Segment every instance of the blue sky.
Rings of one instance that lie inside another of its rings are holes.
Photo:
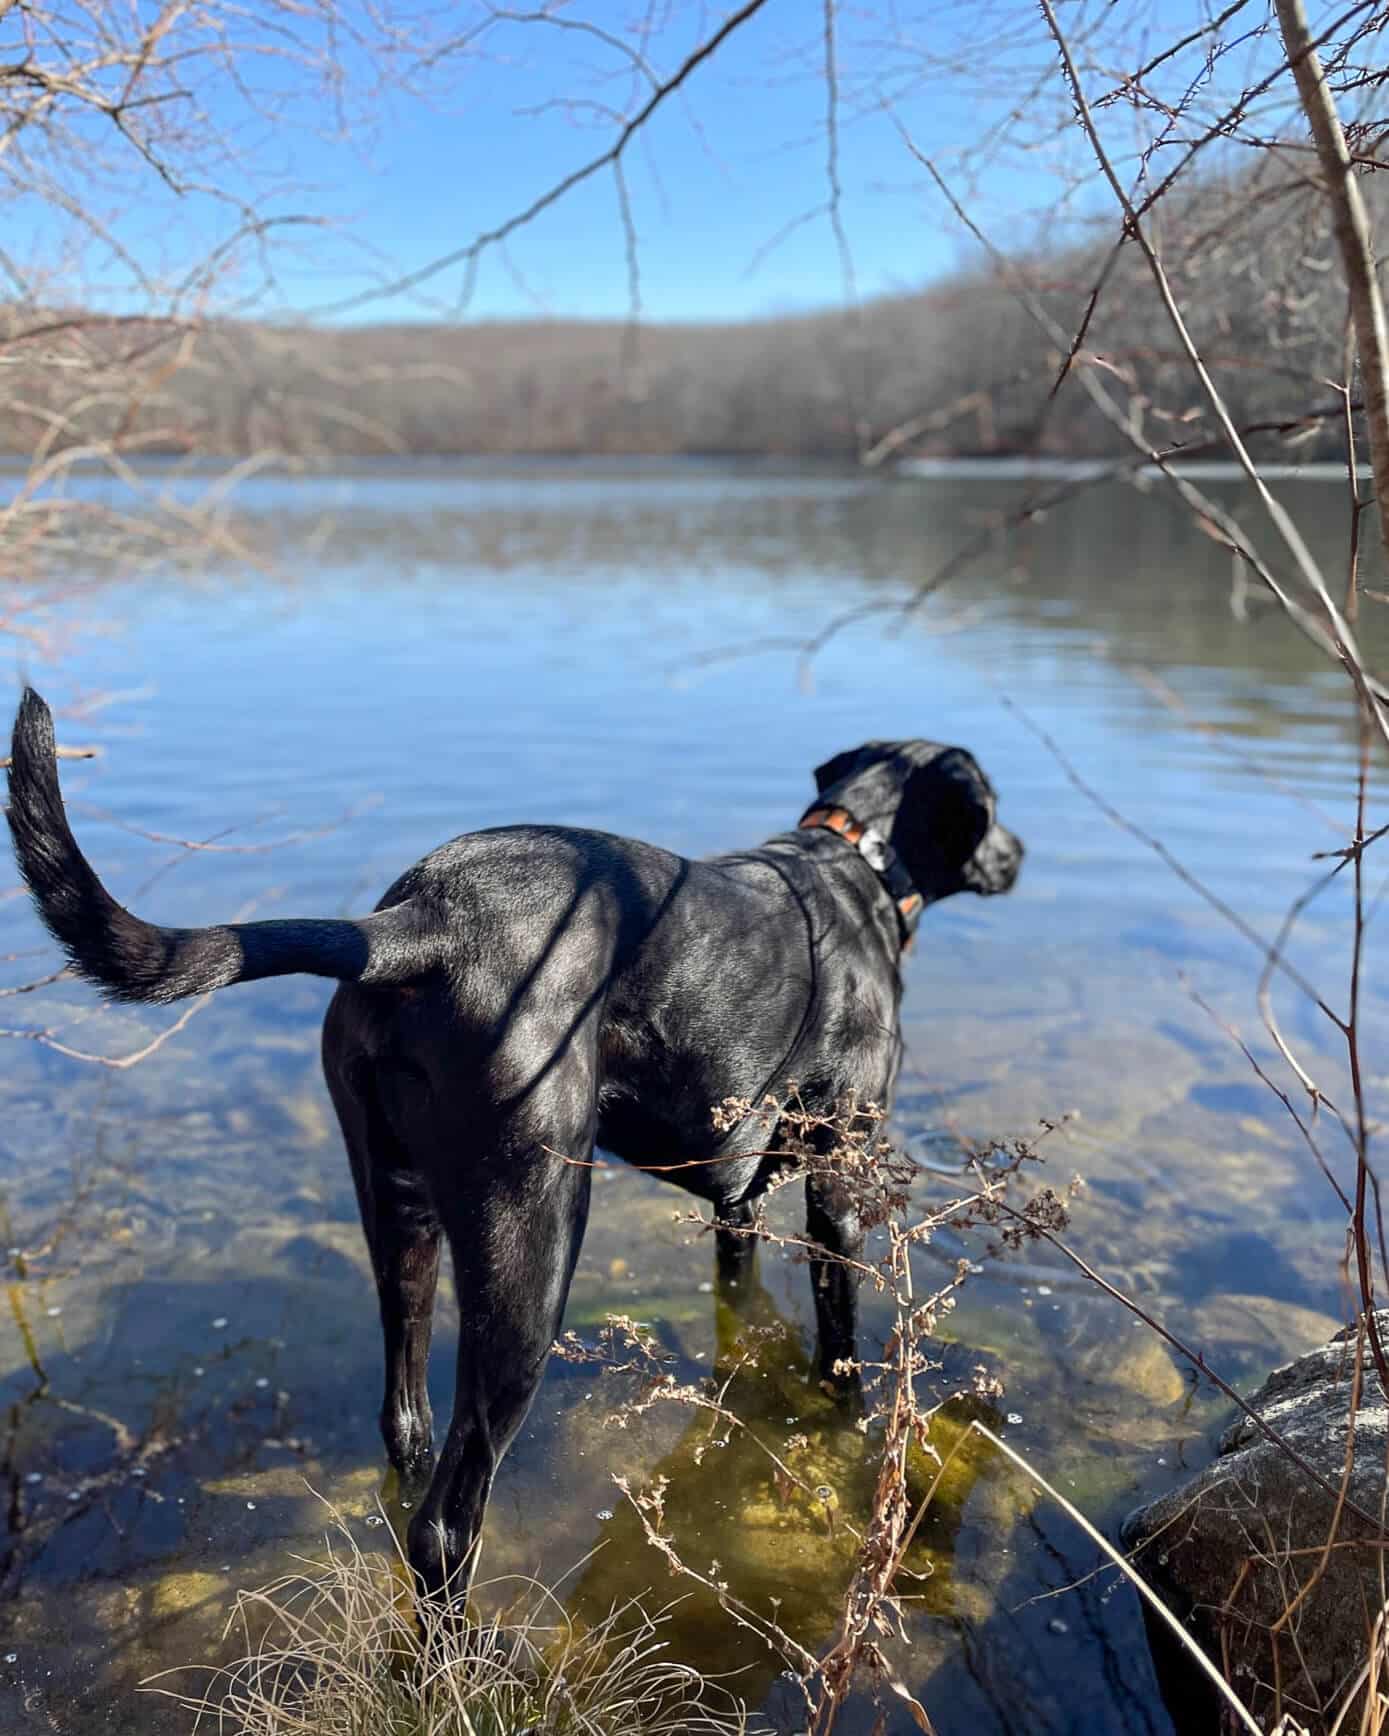
[[[935,158],[998,241],[1013,248],[1056,236],[1067,220],[1112,209],[1071,127],[1047,32],[1035,5],[1018,0],[929,0],[916,4],[839,0],[836,11],[840,203],[852,281],[824,206],[829,195],[824,13],[820,0],[769,0],[662,108],[623,158],[635,229],[641,312],[648,320],[733,319],[811,308],[922,285],[970,257],[971,246],[901,136]],[[612,171],[601,172],[480,263],[470,299],[462,303],[463,270],[444,272],[413,294],[377,294],[357,308],[340,306],[499,224],[610,142],[616,122],[649,87],[630,57],[578,23],[635,45],[643,17],[656,25],[642,46],[657,77],[666,75],[735,8],[726,0],[515,0],[514,11],[549,10],[571,23],[495,20],[465,48],[422,68],[403,53],[382,80],[379,44],[346,40],[339,49],[351,124],[344,135],[303,71],[271,60],[255,69],[265,91],[286,108],[272,122],[247,111],[229,81],[212,78],[198,94],[211,129],[235,135],[246,170],[224,170],[219,184],[271,213],[314,212],[329,228],[285,230],[275,246],[275,288],[257,299],[257,311],[355,320],[436,317],[623,316],[631,306],[630,260]],[[174,198],[131,161],[131,196],[116,229],[169,276],[195,257],[228,223],[226,210],[204,197]],[[1134,59],[1216,11],[1209,0],[1057,0],[1069,32],[1120,31]],[[409,41],[439,44],[479,23],[487,8],[473,0],[410,18]],[[109,300],[124,300],[118,267],[89,264]],[[393,25],[407,18],[402,0],[388,0],[383,12]],[[1250,0],[1245,17],[1263,18],[1264,0]]]
[[[829,195],[822,11],[816,0],[770,0],[665,104],[623,159],[635,225],[642,311],[656,319],[738,318],[827,305],[845,296],[845,270],[825,205]],[[570,29],[502,23],[484,39],[489,58],[459,65],[455,90],[439,92],[436,108],[394,97],[369,161],[361,162],[336,197],[354,212],[353,230],[408,269],[501,222],[610,141],[614,127],[589,104],[627,105],[644,81],[602,44]],[[963,255],[958,230],[902,140],[893,113],[921,147],[951,164],[980,130],[981,93],[932,71],[846,8],[837,47],[843,88],[838,117],[842,220],[858,294],[911,289],[951,268]],[[606,170],[478,266],[473,315],[553,314],[620,317],[630,306],[629,263],[614,176]],[[988,165],[987,177],[1017,222],[1056,196],[1048,164],[1014,159]],[[686,3],[649,51],[664,74],[716,26],[725,9]],[[946,41],[975,34],[982,7],[945,3],[930,29],[899,26],[900,35]],[[374,314],[454,310],[464,276],[456,270],[430,285],[425,298],[373,303]],[[318,284],[296,277],[294,301],[329,304],[355,289],[337,263]],[[623,0],[564,9],[616,32],[641,9]],[[1040,70],[1040,21],[1031,7],[1016,7],[1028,47],[1016,57]],[[1000,114],[1009,81],[999,78],[991,105]]]
[[[844,268],[828,214],[812,215],[829,197],[823,45],[814,0],[772,0],[667,102],[623,160],[636,232],[641,306],[655,318],[730,318],[824,305],[844,296]],[[456,94],[435,111],[394,98],[376,150],[339,196],[356,205],[355,228],[394,262],[421,263],[502,221],[610,141],[613,123],[592,110],[546,103],[628,103],[636,81],[602,45],[561,29],[510,24],[491,33],[491,60],[463,67]],[[858,292],[911,288],[949,268],[961,254],[955,228],[885,110],[864,109],[869,53],[842,42],[844,93],[839,120],[841,214]],[[629,266],[615,178],[605,170],[480,264],[471,310],[476,314],[554,313],[615,316],[630,306]],[[907,63],[898,73],[883,53],[884,95],[897,94],[896,114],[923,148],[951,160],[978,124],[977,101]],[[1014,208],[1054,195],[1053,179],[1040,162],[1025,175],[1014,165],[1007,190]],[[676,30],[652,46],[663,70],[677,64],[694,32]],[[456,270],[429,287],[441,310],[454,307],[464,274]],[[329,303],[351,286],[327,280],[313,299]],[[628,10],[618,4],[586,8],[590,21]]]

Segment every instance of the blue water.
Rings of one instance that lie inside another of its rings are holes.
[[[1342,678],[1265,609],[1236,619],[1227,558],[1159,498],[1106,488],[995,544],[910,614],[899,603],[1021,497],[1022,483],[948,478],[908,482],[705,466],[364,466],[344,477],[255,479],[239,496],[229,525],[256,562],[218,556],[200,573],[118,575],[35,618],[61,639],[61,656],[13,646],[13,686],[32,678],[60,711],[60,735],[104,750],[63,773],[78,835],[116,894],[167,923],[365,910],[406,863],[454,832],[525,819],[604,827],[696,855],[757,841],[800,814],[815,763],[866,738],[917,734],[968,746],[988,771],[1029,855],[1013,895],[933,909],[909,964],[900,1134],[918,1154],[947,1163],[953,1139],[1047,1134],[1047,1180],[1085,1177],[1070,1230],[1076,1249],[1202,1346],[1232,1378],[1252,1379],[1339,1318],[1341,1229],[1330,1189],[1218,1020],[1269,1053],[1253,1000],[1260,955],[1152,850],[1101,814],[1033,726],[1047,730],[1072,770],[1267,935],[1352,816],[1356,748]],[[225,1588],[271,1578],[321,1527],[303,1479],[363,1513],[378,1472],[376,1314],[314,1048],[327,986],[295,980],[226,993],[136,1068],[116,1072],[17,1037],[8,1044],[0,1161],[13,1278],[1,1367],[12,1500],[2,1606],[19,1662],[0,1670],[0,1695],[33,1695],[75,1730],[176,1728],[132,1683],[204,1649]],[[1165,1729],[1132,1598],[1103,1576],[1040,1606],[1029,1601],[1096,1565],[1085,1539],[996,1468],[981,1475],[953,1534],[955,1599],[916,1616],[915,1681],[941,1731]],[[1127,1506],[1201,1460],[1219,1409],[1051,1251],[1032,1249],[968,1286],[949,1334],[1004,1376],[1014,1441],[1110,1530]],[[596,1374],[555,1369],[497,1488],[488,1558],[554,1576],[608,1534],[630,1591],[665,1582],[616,1520],[605,1444],[576,1448]],[[584,1327],[615,1306],[651,1319],[692,1372],[715,1354],[709,1245],[669,1222],[679,1199],[625,1172],[600,1185],[570,1317]],[[66,983],[0,1001],[0,1024],[111,1058],[143,1046],[169,1017],[111,1012]],[[1299,928],[1292,952],[1332,998],[1344,999],[1346,895],[1338,885]],[[1344,1090],[1344,1057],[1324,1020],[1287,989],[1278,999],[1284,1032],[1334,1092]],[[1341,560],[1340,495],[1309,482],[1290,495],[1329,566]],[[771,1304],[803,1335],[809,1326],[804,1271],[771,1259],[763,1267]],[[0,902],[0,952],[27,952],[43,941],[22,899]],[[1385,1039],[1389,1011],[1372,968],[1363,1012],[1367,1053]],[[642,1472],[679,1447],[671,1426],[621,1450]],[[705,1657],[720,1642],[702,1614],[680,1640]],[[435,1358],[436,1411],[450,1397],[446,1325]],[[46,968],[47,953],[6,965],[13,985]],[[738,1519],[736,1503],[708,1516],[707,1544]],[[219,846],[194,854],[129,828]],[[808,659],[803,646],[839,617],[850,618]],[[18,1326],[22,1318],[49,1385],[38,1382]]]

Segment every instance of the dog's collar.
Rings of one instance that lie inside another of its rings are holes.
[[[910,948],[925,905],[924,898],[916,888],[896,852],[887,840],[871,826],[858,822],[842,807],[816,806],[806,812],[798,824],[801,829],[830,829],[857,850],[883,883],[892,899],[897,917],[903,952]]]

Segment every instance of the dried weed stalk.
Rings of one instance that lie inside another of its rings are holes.
[[[944,1410],[998,1397],[1003,1387],[985,1365],[974,1366],[967,1379],[948,1379],[935,1334],[964,1282],[983,1268],[961,1257],[945,1281],[922,1290],[917,1255],[941,1233],[991,1228],[999,1251],[1064,1228],[1075,1181],[1061,1193],[1045,1185],[1015,1206],[1008,1199],[1024,1166],[1038,1160],[1033,1144],[1020,1140],[970,1153],[959,1190],[943,1201],[923,1198],[926,1172],[883,1135],[884,1111],[876,1104],[841,1103],[833,1112],[811,1109],[793,1083],[782,1097],[728,1100],[715,1110],[715,1125],[725,1130],[759,1121],[785,1163],[772,1188],[814,1173],[848,1196],[873,1239],[862,1258],[842,1262],[891,1305],[891,1321],[881,1355],[834,1365],[847,1411],[843,1422],[868,1438],[876,1473],[871,1502],[864,1516],[838,1513],[830,1488],[809,1486],[796,1467],[800,1435],[778,1446],[760,1436],[728,1404],[733,1377],[754,1362],[761,1342],[756,1327],[745,1332],[731,1364],[704,1382],[681,1381],[667,1366],[663,1350],[647,1328],[625,1316],[611,1319],[591,1348],[570,1332],[557,1348],[569,1360],[591,1359],[639,1379],[640,1392],[611,1413],[612,1426],[625,1428],[658,1405],[674,1404],[709,1415],[710,1435],[694,1456],[737,1429],[767,1456],[783,1499],[796,1489],[822,1505],[828,1523],[842,1525],[856,1541],[854,1563],[833,1638],[817,1655],[784,1627],[776,1612],[753,1608],[726,1579],[717,1561],[700,1570],[666,1521],[667,1479],[639,1488],[622,1476],[614,1480],[639,1517],[647,1541],[663,1555],[672,1573],[701,1585],[733,1620],[782,1656],[804,1695],[808,1731],[827,1736],[850,1690],[859,1685],[903,1700],[923,1732],[933,1729],[927,1711],[907,1686],[891,1653],[906,1637],[903,1608],[910,1550],[952,1459],[970,1435],[963,1430],[942,1454],[932,1428]],[[803,1237],[778,1232],[763,1211],[738,1233],[801,1261],[825,1256]],[[679,1220],[705,1231],[720,1227],[694,1209]]]

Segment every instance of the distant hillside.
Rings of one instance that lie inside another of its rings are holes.
[[[1048,402],[1058,361],[998,271],[989,265],[918,293],[874,302],[858,310],[730,325],[644,326],[564,321],[339,328],[213,323],[180,340],[134,322],[16,339],[42,321],[31,308],[0,311],[0,447],[27,453],[44,437],[62,444],[114,435],[158,449],[240,454],[499,453],[762,454],[851,460],[904,422],[919,426],[903,450],[957,455],[1025,451],[1088,455],[1116,450],[1116,439],[1073,382]],[[1344,298],[1314,191],[1269,162],[1228,182],[1210,180],[1164,205],[1159,230],[1167,262],[1204,350],[1241,421],[1279,420],[1332,397],[1323,381],[1340,375]],[[1128,386],[1160,407],[1143,424],[1151,440],[1203,437],[1195,392],[1135,249],[1128,248],[1108,287],[1087,343]],[[1074,330],[1107,252],[1112,224],[1093,246],[1020,262],[1061,325]],[[1304,451],[1337,453],[1339,432],[1331,421],[1313,430]]]

